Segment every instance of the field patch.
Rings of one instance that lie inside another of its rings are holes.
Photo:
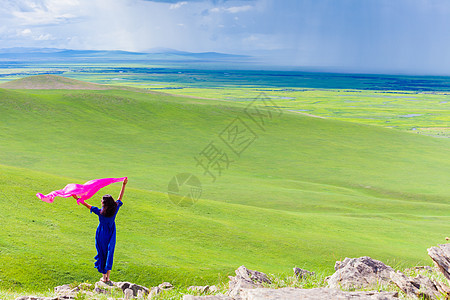
[[[68,183],[82,183],[95,178],[128,176],[130,181],[124,198],[125,204],[117,219],[118,237],[112,280],[126,280],[150,286],[167,280],[179,285],[217,283],[241,265],[269,273],[291,272],[293,266],[331,274],[335,260],[367,255],[391,265],[409,266],[430,263],[425,249],[442,241],[449,229],[450,205],[448,179],[450,160],[448,152],[450,141],[381,127],[312,117],[285,111],[276,117],[266,119],[262,128],[245,112],[249,101],[221,101],[119,90],[0,90],[0,202],[2,207],[0,222],[0,288],[45,289],[68,282],[95,281],[99,277],[93,265],[96,218],[69,199],[58,199],[52,204],[42,202],[34,195],[64,187]],[[168,184],[175,175],[185,172],[192,173],[202,182],[202,196],[194,205],[186,207],[175,206],[167,197]],[[224,141],[231,142],[224,133],[237,119],[246,124],[257,137],[238,156]],[[211,143],[229,157],[229,165],[211,169],[216,179],[203,169],[196,160]],[[116,196],[121,186],[111,186],[101,191]],[[100,205],[99,198],[93,198],[91,204]]]

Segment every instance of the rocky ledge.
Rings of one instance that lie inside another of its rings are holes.
[[[450,281],[450,243],[428,249],[428,253],[436,265],[436,269],[429,267],[416,267],[405,271],[414,272],[419,271],[423,273],[442,272],[448,282],[444,283],[433,278],[437,276],[427,276],[420,274],[414,277],[410,277],[377,260],[367,257],[349,258],[336,262],[334,274],[326,278],[326,287],[308,289],[285,287],[276,289],[269,288],[272,283],[269,277],[264,273],[241,266],[235,270],[236,276],[231,276],[227,289],[222,295],[216,286],[192,286],[187,289],[198,295],[184,295],[182,300],[244,300],[307,299],[376,299],[381,300],[398,299],[399,292],[380,291],[380,288],[397,286],[398,290],[403,292],[409,299],[450,299],[450,289],[447,285]],[[110,285],[100,282],[93,285],[84,283],[74,287],[70,285],[59,286],[55,288],[55,297],[44,298],[29,296],[16,298],[16,300],[66,300],[79,299],[80,295],[84,298],[96,298],[100,294],[107,294],[111,297],[118,299],[153,299],[158,295],[174,288],[169,282],[164,282],[154,287],[149,288],[128,282],[114,282]],[[294,267],[294,276],[300,279],[315,275],[313,272]],[[354,291],[363,289],[365,291]]]

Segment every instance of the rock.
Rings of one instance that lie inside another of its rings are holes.
[[[246,280],[255,282],[256,283],[266,283],[270,284],[271,282],[266,274],[261,272],[250,270],[248,269],[244,266],[240,266],[235,272],[237,276],[235,277],[240,277]]]
[[[71,289],[71,285],[67,284],[59,286],[58,286],[54,288],[55,293],[60,294],[69,292],[72,288]]]
[[[104,283],[100,281],[95,283],[94,292],[95,293],[102,294],[106,294],[110,293],[111,289],[111,287]]]
[[[133,292],[133,297],[137,297],[139,291],[141,291],[145,294],[148,294],[150,291],[147,287],[143,286],[128,282],[115,282],[114,285],[121,289],[124,293],[126,289],[131,289]]]
[[[366,256],[367,257],[353,258],[345,258],[342,262],[340,261],[336,262],[335,267],[336,272],[328,279],[328,287],[332,288],[345,289],[376,288],[378,284],[385,285],[391,283],[390,274],[395,272],[392,268],[379,261]]]
[[[157,286],[158,287],[152,287],[148,296],[148,300],[150,300],[157,296],[159,294],[160,294],[162,290]]]
[[[134,295],[134,291],[133,290],[129,288],[125,288],[124,293],[124,299],[128,300],[132,299]]]
[[[163,290],[172,289],[173,287],[174,286],[170,283],[168,282],[164,282],[159,285],[158,286],[159,288]]]
[[[185,300],[234,300],[234,299],[228,296],[224,295],[216,295],[200,296],[188,295],[184,295],[182,299]]]
[[[167,282],[164,282],[155,287],[154,288],[153,286],[149,292],[147,300],[148,299],[152,299],[162,292],[173,289],[173,285],[171,283]]]
[[[294,273],[297,278],[301,279],[306,277],[309,276],[315,275],[315,273],[296,267],[294,268],[293,269]]]
[[[267,300],[290,299],[302,299],[306,300],[329,299],[337,299],[341,300],[348,299],[362,299],[385,300],[398,299],[398,293],[394,292],[359,291],[355,292],[349,292],[328,288],[321,288],[305,289],[286,287],[287,288],[273,289],[267,288],[245,289],[242,290],[240,296],[242,300]],[[192,298],[189,300],[197,300],[197,298]]]
[[[450,283],[450,244],[441,244],[443,245],[439,245],[436,247],[432,247],[428,249],[427,250],[429,255],[439,269],[444,275]]]
[[[143,290],[138,290],[136,298],[137,297],[139,299],[144,299],[145,293]]]
[[[450,288],[446,285],[443,283],[438,281],[434,281],[434,284],[435,282],[437,288],[441,294],[445,295],[447,297],[444,299],[450,299]]]
[[[95,294],[91,292],[94,289],[92,284],[86,283],[82,283],[77,286],[71,289],[71,285],[65,284],[67,285],[58,286],[54,288],[54,290],[60,300],[64,300],[73,299],[77,297],[79,293],[81,293],[87,296],[92,296]],[[98,290],[97,288],[98,293],[107,293],[107,289],[102,289],[97,286]]]
[[[402,272],[398,271],[391,274],[391,279],[407,296],[415,298],[417,297],[423,299],[436,299],[437,296],[441,296],[439,290],[434,281],[427,277],[420,275],[413,278],[405,275]]]
[[[121,291],[119,290],[125,291],[115,284],[118,284],[114,282],[111,282],[111,286],[110,284],[107,284],[101,281],[98,282],[96,282],[94,286],[93,292],[99,294],[112,294],[110,293],[114,290],[116,290]]]
[[[59,296],[60,299],[71,299],[75,298],[80,290],[79,286],[72,288],[71,285],[67,284],[66,285],[58,286],[54,288],[55,293]]]
[[[209,287],[209,285],[205,285],[207,286],[192,286],[188,287],[188,291],[196,291],[200,293],[206,293],[208,291]]]
[[[262,287],[262,283],[266,283],[270,284],[271,282],[266,274],[260,272],[247,269],[245,266],[241,266],[235,271],[236,275],[235,277],[230,276],[229,288],[227,294],[229,296],[234,298],[238,297],[241,290],[245,288],[251,288]]]

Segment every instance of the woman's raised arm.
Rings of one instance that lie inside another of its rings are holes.
[[[118,200],[122,200],[123,195],[124,193],[125,187],[128,181],[128,178],[125,178],[125,180],[123,182],[121,190],[119,195],[117,199]]]
[[[92,206],[88,204],[84,201],[83,201],[80,203],[86,207],[86,208],[91,209]],[[80,199],[75,195],[73,195],[71,196],[77,200]]]

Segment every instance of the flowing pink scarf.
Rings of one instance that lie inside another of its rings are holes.
[[[50,203],[52,203],[55,197],[57,196],[65,198],[71,197],[72,195],[76,195],[80,197],[77,201],[78,205],[88,199],[89,199],[102,188],[113,183],[124,181],[128,177],[124,177],[120,178],[112,178],[96,179],[89,181],[82,185],[80,184],[68,184],[62,189],[54,191],[46,195],[40,194],[42,193],[37,193],[36,196],[43,201]]]

